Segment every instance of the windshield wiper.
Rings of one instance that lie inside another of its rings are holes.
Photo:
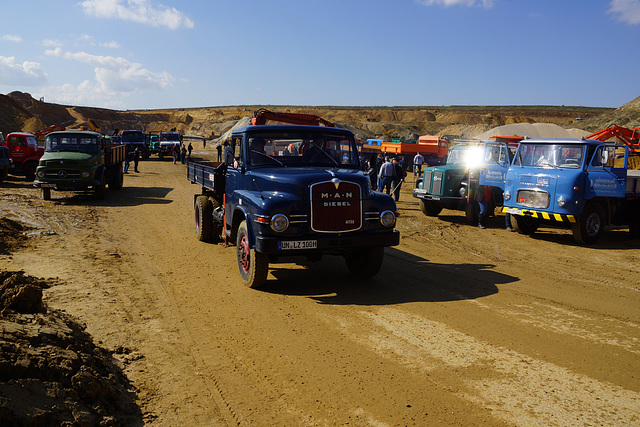
[[[252,153],[255,153],[264,157],[275,162],[281,166],[285,166],[285,164],[278,159],[275,158],[268,155],[268,154],[254,150],[251,150]]]
[[[335,165],[335,166],[339,167],[340,166],[338,162],[329,154],[315,144],[312,144],[312,146],[316,148],[319,151],[326,157],[330,159]]]

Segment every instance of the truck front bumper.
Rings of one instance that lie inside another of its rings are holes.
[[[93,187],[100,185],[100,181],[96,180],[72,180],[61,182],[41,181],[36,179],[33,184],[35,188],[50,188],[58,190],[71,190],[82,189],[86,188]]]
[[[314,253],[340,253],[353,249],[377,246],[395,246],[399,244],[400,234],[398,230],[381,233],[353,234],[327,235],[306,235],[284,238],[257,236],[255,249],[260,253],[275,254],[284,256],[291,255],[308,255]],[[305,249],[280,249],[283,247],[282,242],[315,242],[316,247]]]

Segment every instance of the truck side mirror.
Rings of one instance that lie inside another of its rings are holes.
[[[604,167],[608,162],[609,156],[609,151],[603,148],[601,155],[600,161],[602,166]]]

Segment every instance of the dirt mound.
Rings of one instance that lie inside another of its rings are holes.
[[[474,135],[473,138],[482,140],[486,140],[492,136],[500,135],[505,136],[517,135],[532,138],[579,138],[588,134],[589,132],[579,129],[566,129],[557,125],[549,123],[536,123],[532,124],[526,123],[518,123],[495,127],[478,135]]]
[[[0,419],[5,426],[22,425],[120,425],[141,424],[141,416],[129,383],[114,361],[109,352],[96,346],[82,326],[62,312],[48,309],[42,300],[42,291],[56,283],[54,279],[45,280],[27,276],[21,271],[0,271],[0,323],[3,332],[0,339]]]
[[[0,217],[0,235],[3,237],[0,240],[0,254],[8,254],[12,249],[21,245],[26,239],[23,232],[27,229],[22,224],[6,217]]]

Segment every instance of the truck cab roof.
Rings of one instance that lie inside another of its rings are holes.
[[[257,132],[272,131],[276,132],[287,131],[311,133],[343,133],[353,135],[353,133],[346,129],[332,127],[322,126],[291,125],[290,125],[254,125],[250,126],[244,126],[233,131],[233,134],[237,134],[249,132]]]

